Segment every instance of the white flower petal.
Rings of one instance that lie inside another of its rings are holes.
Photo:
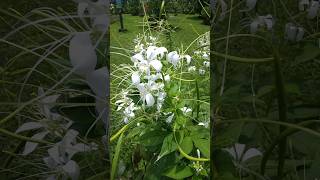
[[[187,55],[185,55],[184,58],[186,59],[187,63],[188,66],[191,62],[191,56]]]
[[[131,57],[132,62],[139,62],[144,61],[144,58],[142,54],[140,53],[136,54],[135,55]]]
[[[140,78],[139,74],[140,73],[134,72],[131,77],[132,81],[133,84],[136,85],[140,83]]]
[[[150,63],[151,66],[158,72],[160,72],[162,68],[162,63],[158,60],[152,60]]]
[[[251,148],[245,152],[241,160],[243,162],[245,162],[247,160],[257,156],[261,156],[262,154],[260,151],[254,148]]]
[[[319,8],[319,2],[317,1],[312,1],[311,4],[310,8],[309,8],[307,17],[310,19],[312,19],[317,16],[317,15]]]
[[[146,102],[148,107],[150,107],[154,105],[155,101],[153,96],[149,93],[147,94],[146,95]]]
[[[169,125],[172,121],[174,116],[173,112],[166,120],[166,121]]]
[[[170,80],[170,76],[169,75],[165,75],[164,80],[167,82],[171,81]]]

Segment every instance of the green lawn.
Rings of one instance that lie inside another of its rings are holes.
[[[127,63],[131,60],[126,56],[115,54],[116,53],[127,54],[125,55],[130,56],[130,52],[125,50],[133,49],[133,40],[138,33],[142,34],[143,32],[142,21],[143,23],[143,17],[127,15],[124,15],[124,20],[125,28],[129,31],[120,33],[118,31],[121,22],[117,21],[111,25],[110,35],[111,43],[110,41],[111,47],[111,64],[116,64]],[[203,24],[201,19],[194,15],[186,15],[180,14],[176,16],[170,16],[168,20],[171,25],[178,28],[172,35],[172,39],[173,47],[181,48],[182,47],[186,48],[189,44],[201,34],[205,33],[205,32],[209,31],[209,26]],[[117,49],[122,48],[124,49]]]

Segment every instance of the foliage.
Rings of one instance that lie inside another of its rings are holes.
[[[221,0],[212,5],[213,13],[213,24],[211,33],[212,57],[214,61],[213,85],[214,98],[213,103],[214,108],[215,134],[212,153],[219,154],[225,158],[218,157],[213,163],[215,178],[222,179],[313,179],[320,176],[313,169],[319,167],[317,162],[318,154],[313,142],[319,141],[319,99],[319,94],[315,89],[319,84],[314,81],[320,77],[317,71],[319,64],[319,56],[318,27],[317,20],[318,10],[316,1],[273,1],[273,3],[251,0],[244,1],[236,0],[227,1]],[[252,158],[245,161],[241,160],[251,149]],[[313,150],[307,152],[300,147],[314,146]],[[236,156],[236,152],[232,148],[241,153]]]
[[[8,53],[1,65],[1,100],[4,105],[9,104],[10,108],[1,106],[1,113],[5,111],[1,116],[0,125],[1,137],[7,137],[6,143],[1,139],[2,152],[1,160],[3,160],[1,173],[4,179],[18,179],[22,178],[43,179],[85,179],[94,176],[98,173],[102,176],[107,174],[104,167],[106,162],[100,160],[105,158],[105,146],[100,139],[105,139],[108,125],[107,121],[106,104],[108,91],[107,87],[108,73],[106,54],[100,53],[108,47],[100,47],[105,41],[105,35],[109,27],[107,14],[108,2],[101,0],[96,2],[86,1],[75,1],[78,8],[77,14],[73,11],[68,13],[62,9],[42,8],[36,8],[23,15],[13,9],[0,11],[5,17],[9,17],[10,21],[6,21],[10,27],[10,31],[6,32],[0,39],[1,45],[9,46],[14,51]]]
[[[202,35],[192,42],[199,44],[193,48],[198,49],[193,55],[186,54],[193,52],[191,45],[184,49],[175,48],[170,51],[163,47],[160,40],[163,33],[148,30],[134,40],[135,45],[131,59],[132,63],[126,64],[120,64],[113,66],[111,85],[112,92],[111,101],[113,106],[112,117],[112,127],[123,126],[123,128],[113,128],[112,143],[119,135],[123,136],[120,156],[117,150],[119,146],[114,150],[114,160],[119,155],[121,160],[111,165],[118,168],[118,177],[140,179],[157,179],[161,177],[165,179],[180,179],[191,177],[204,178],[208,177],[209,163],[209,131],[208,126],[209,120],[208,87],[209,76],[208,71],[209,64],[208,60],[209,56],[208,52],[209,32]]]

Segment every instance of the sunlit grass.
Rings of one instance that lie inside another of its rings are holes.
[[[143,17],[137,16],[133,16],[126,14],[124,16],[124,26],[129,31],[125,32],[118,32],[120,25],[120,21],[117,21],[110,26],[111,64],[116,64],[127,63],[131,62],[129,58],[122,55],[116,54],[114,53],[118,53],[125,54],[130,56],[130,51],[127,51],[133,48],[133,44],[132,40],[136,37],[137,34],[143,32],[142,21],[143,23]],[[168,21],[173,27],[177,27],[177,30],[171,34],[172,38],[172,46],[175,47],[179,47],[179,48],[183,46],[184,49],[195,39],[201,34],[205,33],[209,30],[209,26],[203,24],[201,19],[196,15],[188,15],[180,14],[176,16],[169,15]]]

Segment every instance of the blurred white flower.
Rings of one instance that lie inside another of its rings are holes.
[[[247,145],[241,144],[236,143],[233,147],[229,148],[225,148],[224,150],[228,152],[234,159],[234,163],[243,163],[248,160],[252,158],[257,156],[261,156],[263,154],[260,151],[254,148],[251,148],[247,150],[246,151],[245,146]]]
[[[174,116],[173,112],[166,120],[166,123],[170,124],[172,121],[174,117]]]
[[[146,94],[145,98],[146,100],[147,106],[149,106],[149,107],[154,105],[155,102],[154,98],[151,93],[147,93],[149,94]]]
[[[132,102],[130,105],[125,108],[123,112],[124,116],[124,120],[123,118],[124,123],[125,123],[127,124],[131,118],[135,117],[134,109],[135,110],[139,108],[135,107],[135,104]]]
[[[165,99],[166,95],[166,93],[164,92],[159,92],[157,99],[157,110],[160,111],[162,107],[162,105]]]
[[[310,19],[312,19],[316,17],[317,16],[320,4],[319,1],[316,1],[312,0],[311,3],[309,10],[308,8],[308,13],[307,17]]]
[[[287,23],[285,27],[285,31],[286,39],[287,39],[291,41],[301,41],[303,39],[304,33],[304,29],[302,27],[298,27],[296,26],[292,23]]]
[[[302,11],[306,10],[306,7],[310,6],[309,5],[309,0],[300,0],[299,5],[299,10]]]
[[[180,55],[176,52],[178,51],[174,51],[172,52],[171,52],[167,54],[167,58],[168,62],[172,63],[174,66],[175,68],[177,66],[180,60]]]
[[[140,76],[138,72],[134,72],[131,77],[132,81],[133,84],[136,85],[140,83]]]
[[[209,68],[210,66],[210,62],[206,61],[204,61],[203,64],[206,68]]]
[[[136,63],[135,64],[135,66],[137,62],[138,63],[140,61],[144,61],[144,57],[143,57],[142,53],[139,53],[135,54],[135,55],[131,57],[132,62]]]
[[[200,75],[204,75],[205,74],[205,70],[203,69],[199,69],[199,73]]]
[[[196,67],[195,66],[191,66],[188,68],[188,72],[192,72],[196,71]]]
[[[136,46],[135,44],[134,52],[139,53],[143,52],[144,50],[144,44],[137,44]]]
[[[272,15],[269,14],[265,16],[259,16],[254,19],[250,25],[250,32],[253,33],[257,32],[259,27],[265,27],[268,29],[266,30],[271,30],[274,24],[274,21]]]
[[[209,59],[209,55],[206,53],[205,53],[201,56],[205,59]]]
[[[201,156],[200,150],[198,148],[197,151],[197,155],[199,159]]]
[[[167,82],[171,81],[170,80],[170,76],[169,75],[165,75],[164,80]]]
[[[156,51],[157,47],[155,46],[150,46],[147,48],[146,55],[148,61],[154,60],[157,56],[157,52]]]
[[[186,113],[192,112],[191,108],[185,107],[179,109],[185,114],[188,114]]]
[[[158,60],[152,60],[150,63],[151,66],[158,72],[160,72],[163,66],[161,62]]]
[[[168,52],[166,48],[164,47],[160,47],[156,49],[157,53],[157,55],[160,55],[160,59],[161,59],[165,56],[163,55]]]
[[[205,122],[201,122],[197,124],[200,126],[204,126],[206,128],[210,127],[209,126],[209,121]]]
[[[124,121],[125,124],[128,124],[129,120],[129,118],[128,117],[124,117],[123,121]]]
[[[184,55],[183,58],[185,58],[187,62],[187,66],[188,65],[190,64],[192,59],[191,56],[187,55]]]

